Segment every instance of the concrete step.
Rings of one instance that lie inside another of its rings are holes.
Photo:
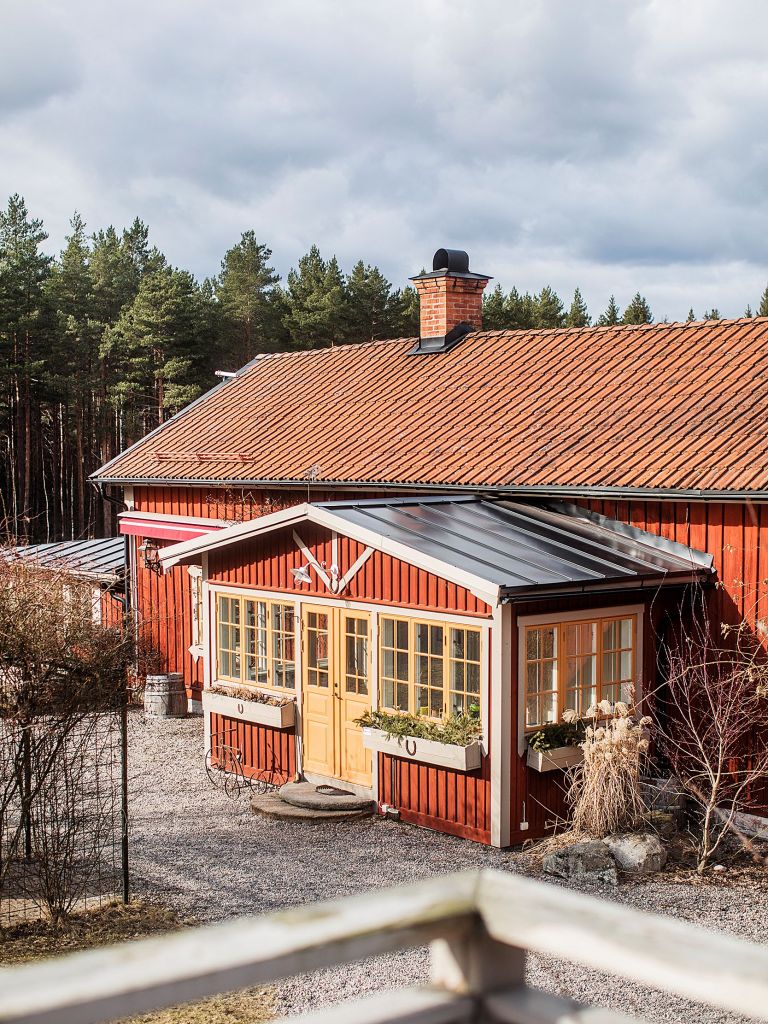
[[[343,784],[337,786],[319,786],[305,781],[296,783],[288,783],[279,788],[279,796],[285,803],[296,807],[310,810],[331,812],[348,811],[371,813],[375,810],[374,801],[369,797],[364,797],[344,789]]]
[[[348,820],[369,817],[373,812],[373,804],[369,801],[369,809],[362,810],[358,809],[319,810],[298,806],[288,803],[275,793],[254,794],[251,799],[251,808],[254,813],[262,816],[285,821],[298,821],[312,824],[324,821],[341,820]]]

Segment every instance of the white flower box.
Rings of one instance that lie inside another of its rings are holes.
[[[565,770],[579,764],[583,759],[583,751],[580,746],[571,745],[555,748],[545,751],[538,751],[529,747],[527,751],[527,765],[538,772],[545,772],[559,769]]]
[[[462,746],[414,737],[388,737],[384,731],[368,727],[362,729],[364,748],[413,761],[466,772],[480,768],[482,757],[482,744],[478,739],[466,746]]]
[[[295,724],[296,700],[290,699],[278,705],[250,700],[244,700],[238,697],[226,695],[203,689],[202,696],[203,713],[217,713],[231,718],[281,729],[291,727]]]

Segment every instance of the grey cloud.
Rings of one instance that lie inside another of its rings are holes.
[[[271,246],[283,274],[313,241],[348,265],[359,256],[379,264],[398,284],[424,264],[438,244],[466,245],[475,265],[510,286],[539,287],[548,281],[568,294],[578,282],[597,308],[613,292],[641,290],[670,316],[684,316],[690,304],[739,315],[768,271],[768,139],[764,125],[768,72],[763,50],[768,10],[760,0],[697,0],[549,1],[493,0],[471,5],[453,0],[395,0],[386,5],[299,0],[270,4],[234,0],[217,8],[204,0],[135,1],[130,7],[75,0],[65,5],[29,0],[14,13],[13,70],[0,72],[5,122],[0,121],[0,192],[21,191],[59,244],[72,208],[81,209],[93,227],[142,215],[169,258],[202,276],[216,271],[224,249],[250,226]]]

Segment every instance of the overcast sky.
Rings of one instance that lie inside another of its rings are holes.
[[[313,241],[348,269],[357,257],[378,265],[398,286],[430,261],[435,248],[445,245],[468,249],[472,268],[525,291],[550,283],[565,297],[579,284],[595,314],[613,292],[622,306],[638,288],[649,298],[657,319],[678,319],[714,305],[726,316],[740,316],[748,302],[755,306],[768,279],[768,6],[763,0],[386,0],[111,0],[0,0],[0,200],[18,190],[49,230],[51,250],[59,248],[75,207],[93,229],[139,216],[150,224],[152,240],[172,261],[202,277],[217,272],[223,252],[251,227],[273,250],[275,267],[284,275]]]

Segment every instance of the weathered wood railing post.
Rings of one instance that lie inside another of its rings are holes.
[[[524,950],[494,940],[488,933],[481,919],[477,917],[474,927],[454,937],[437,939],[430,944],[430,979],[432,986],[458,994],[474,996],[481,1001],[486,996],[495,992],[506,991],[525,984],[526,954]]]

